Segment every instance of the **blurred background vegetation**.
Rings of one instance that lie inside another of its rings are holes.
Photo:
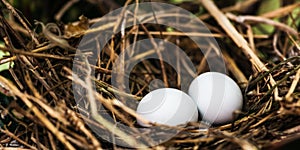
[[[68,2],[71,0],[33,0],[35,1],[29,0],[11,0],[12,4],[24,14],[30,22],[33,22],[33,20],[39,20],[45,22],[51,22],[55,21],[54,17],[57,12]],[[111,10],[121,7],[125,1],[119,0],[78,0],[73,1],[75,2],[73,6],[69,9],[66,12],[62,18],[62,21],[66,23],[71,22],[77,20],[80,15],[83,15],[89,18],[101,17],[102,15],[107,13]]]
[[[72,22],[78,20],[78,17],[82,15],[86,16],[88,18],[95,18],[100,17],[113,10],[121,7],[125,4],[126,0],[32,0],[10,0],[14,7],[16,7],[19,11],[23,13],[26,18],[32,23],[35,19],[44,22],[55,22],[55,16],[63,6],[67,4],[68,2],[73,1],[74,3],[65,13],[60,20],[64,23]],[[254,5],[244,10],[239,10],[239,14],[255,15],[259,15],[279,8],[293,3],[300,2],[300,0],[291,0],[287,1],[281,0],[249,0],[251,1],[255,1]],[[200,15],[207,12],[199,4],[198,0],[153,0],[151,1],[161,2],[174,4],[184,8],[192,12],[196,15]],[[219,8],[225,8],[246,1],[244,0],[215,0],[215,1]],[[264,33],[271,33],[275,29],[270,26],[263,26]],[[299,16],[300,8],[293,10],[292,16]],[[300,21],[300,18],[293,18],[296,19],[296,25],[298,25]],[[260,32],[261,28],[259,29],[255,28],[255,33]],[[291,24],[292,20],[291,18],[287,21]],[[152,0],[140,0],[140,2],[146,1],[150,1]]]

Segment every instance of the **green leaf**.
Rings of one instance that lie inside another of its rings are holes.
[[[298,27],[300,23],[300,7],[295,8],[293,11],[292,11],[290,16],[289,16],[287,21],[288,25],[293,26],[291,27],[296,27],[294,26]],[[300,2],[300,0],[296,0],[295,3],[298,2]]]
[[[171,27],[167,27],[166,30],[168,32],[174,32],[174,29]]]
[[[1,64],[0,67],[0,72],[5,70],[9,70],[8,69],[13,67],[14,66],[14,62],[6,62],[8,63]],[[0,50],[0,59],[4,58],[4,56],[8,56],[11,54],[9,52],[5,52]],[[5,44],[4,43],[0,41],[0,47],[5,47]]]
[[[257,13],[259,15],[275,10],[279,8],[280,8],[281,4],[281,0],[263,0],[260,5]],[[256,34],[266,34],[268,35],[272,34],[275,30],[275,28],[273,26],[264,24],[260,24],[258,25],[253,27],[253,32]],[[273,19],[276,21],[279,19]]]
[[[170,0],[170,3],[177,4],[179,4],[185,2],[190,2],[194,0]]]

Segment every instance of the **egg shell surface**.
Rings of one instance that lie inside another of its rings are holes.
[[[222,124],[227,123],[233,120],[234,116],[233,114],[235,110],[241,110],[243,105],[243,100],[242,93],[238,85],[228,76],[224,74],[216,72],[207,72],[200,75],[193,80],[189,87],[188,93],[197,104],[197,106],[202,117],[202,120],[214,124]]]
[[[150,122],[174,126],[185,123],[190,122],[196,122],[198,119],[198,112],[196,103],[192,100],[190,96],[183,92],[179,90],[171,88],[161,88],[150,92],[145,96],[142,99],[138,105],[136,112],[142,117]],[[141,120],[137,120],[138,124],[145,126],[147,126],[140,121]]]

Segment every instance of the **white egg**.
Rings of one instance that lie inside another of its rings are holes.
[[[190,122],[196,122],[198,119],[198,112],[196,103],[192,100],[190,96],[183,92],[179,90],[171,88],[160,88],[162,89],[157,89],[149,93],[142,99],[138,105],[137,110],[137,114],[138,114],[145,119],[149,120],[150,122],[174,126],[185,123]],[[137,121],[141,126],[147,126],[138,120]]]
[[[216,124],[220,124],[227,123],[233,120],[234,116],[233,114],[235,110],[242,110],[243,100],[242,93],[238,85],[231,78],[224,74],[216,72],[208,72],[200,75],[192,81],[191,85],[190,85],[188,93],[197,104],[199,111],[202,116],[202,120],[211,123]]]

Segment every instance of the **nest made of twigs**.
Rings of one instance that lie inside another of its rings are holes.
[[[260,49],[265,57],[256,57],[262,59],[266,69],[257,69],[257,63],[244,47],[239,47],[229,39],[233,39],[223,27],[212,27],[207,24],[219,43],[230,76],[239,84],[243,92],[244,104],[242,111],[234,113],[238,118],[230,123],[223,125],[216,125],[206,128],[205,124],[192,122],[181,126],[173,127],[155,124],[153,128],[140,130],[140,126],[136,122],[137,115],[135,109],[140,99],[150,91],[149,87],[152,80],[157,79],[163,81],[152,85],[155,88],[166,86],[180,89],[183,77],[176,73],[176,70],[165,62],[153,59],[140,61],[126,76],[129,80],[130,89],[126,93],[121,87],[115,87],[111,82],[113,64],[122,52],[122,48],[129,44],[145,38],[161,38],[176,44],[183,49],[196,67],[197,74],[209,71],[204,54],[200,52],[198,47],[183,33],[174,31],[168,36],[167,27],[149,24],[124,29],[125,33],[116,33],[102,51],[98,50],[96,65],[92,64],[89,58],[91,54],[83,50],[79,53],[74,50],[78,45],[83,36],[94,31],[89,27],[98,20],[81,17],[78,22],[62,25],[41,23],[44,27],[36,25],[34,29],[29,28],[25,18],[18,15],[14,8],[7,3],[6,6],[10,13],[16,16],[18,22],[14,22],[2,14],[1,19],[2,37],[7,47],[0,50],[10,52],[10,56],[3,58],[0,62],[13,61],[15,66],[6,71],[1,72],[0,85],[2,95],[0,103],[1,120],[0,137],[1,148],[8,147],[14,147],[36,149],[75,149],[118,148],[152,146],[150,148],[205,149],[276,149],[299,138],[300,113],[299,96],[300,89],[298,85],[300,75],[299,40],[291,31],[282,30],[282,26],[271,36],[255,36],[246,33],[247,23],[240,24],[236,22],[235,26],[245,38],[254,41],[253,50]],[[183,62],[178,62],[178,68],[182,70],[188,70]],[[151,143],[154,137],[159,145]],[[236,16],[232,15],[228,17],[236,21]],[[255,56],[259,55],[259,51],[254,51]],[[203,15],[203,19],[211,16]],[[217,18],[223,16],[213,16]],[[74,71],[74,67],[79,70]]]

